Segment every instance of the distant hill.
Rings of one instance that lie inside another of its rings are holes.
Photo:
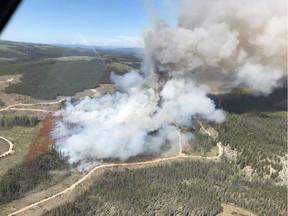
[[[95,49],[99,51],[110,51],[122,53],[127,53],[138,54],[142,55],[144,52],[144,48],[140,47],[131,47],[113,46],[95,46],[91,45],[73,44],[54,44],[57,46],[63,47],[78,48],[91,49]]]

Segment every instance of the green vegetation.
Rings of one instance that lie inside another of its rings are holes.
[[[105,61],[105,62],[107,65],[112,63],[119,63],[124,64],[132,68],[136,69],[140,69],[142,60],[140,59],[142,58],[141,54],[136,54],[132,52],[124,52],[112,50],[97,50],[101,56]]]
[[[3,128],[7,128],[5,129],[11,128],[15,126],[33,127],[37,125],[39,123],[39,119],[37,117],[31,116],[9,116],[5,115],[7,116],[0,116],[0,127]]]
[[[91,187],[81,195],[77,197],[74,202],[68,203],[54,209],[44,214],[45,216],[76,215],[74,216],[89,215],[208,215],[215,215],[222,211],[221,203],[233,203],[237,206],[250,210],[260,215],[278,216],[286,214],[287,198],[286,200],[287,188],[283,186],[276,186],[267,181],[248,181],[237,174],[239,171],[233,163],[196,161],[180,161],[150,167],[134,169],[123,168],[119,167],[112,170],[108,170],[101,174]]]
[[[135,69],[131,67],[124,64],[114,62],[112,63],[107,63],[106,66],[105,72],[103,74],[100,81],[98,82],[101,84],[111,84],[112,82],[110,78],[111,74],[112,71],[119,75],[119,74],[123,74],[132,70],[136,70]]]
[[[35,98],[44,99],[55,99],[59,95],[64,95],[71,96],[75,93],[83,90],[86,88],[91,88],[95,87],[100,79],[105,68],[104,62],[98,59],[88,60],[90,61],[83,60],[67,61],[60,61],[51,59],[44,61],[28,64],[26,63],[22,65],[20,73],[23,73],[23,77],[21,79],[22,82],[11,85],[4,89],[6,93],[12,93],[25,94],[31,96]],[[10,70],[13,68],[11,65]],[[17,69],[19,66],[17,64]]]
[[[261,113],[250,113],[242,115],[229,114],[226,121],[218,127],[219,139],[223,144],[229,144],[231,148],[236,150],[238,152],[237,161],[241,168],[247,166],[251,166],[256,173],[261,177],[264,175],[270,175],[270,167],[276,170],[276,174],[271,175],[272,178],[276,178],[282,169],[282,165],[280,163],[280,157],[284,157],[287,152],[287,120],[286,115],[281,114]]]
[[[0,101],[0,107],[5,105],[5,103],[1,98]]]
[[[0,205],[22,197],[29,191],[35,188],[38,184],[48,182],[51,180],[51,176],[49,173],[49,171],[57,169],[63,169],[65,166],[59,158],[56,153],[52,153],[48,154],[42,154],[37,156],[34,160],[27,162],[23,164],[17,165],[9,169],[5,174],[5,175],[0,178]]]
[[[90,56],[94,57],[96,56],[95,51],[91,49],[73,48],[60,47],[48,45],[40,44],[21,43],[4,41],[0,41],[0,57],[7,58],[12,58],[14,63],[17,62],[29,61],[34,60],[48,58],[67,56]]]
[[[101,50],[97,52],[93,49],[59,47],[47,45],[7,42],[0,41],[0,56],[1,60],[0,69],[0,75],[11,75],[22,74],[21,82],[12,84],[4,89],[4,93],[14,93],[27,95],[37,99],[55,99],[58,95],[67,96],[71,96],[78,92],[88,88],[94,88],[99,84],[111,83],[110,78],[111,71],[118,73],[124,73],[133,69],[139,69],[141,60],[132,53],[126,53]]]
[[[216,146],[216,141],[212,138],[206,134],[205,134],[198,132],[194,131],[194,134],[195,138],[189,143],[193,150],[193,152],[199,152],[202,154],[200,155],[206,156],[208,152],[210,152],[212,148]]]
[[[278,179],[279,173],[283,169],[281,161],[287,152],[287,88],[276,89],[270,96],[254,96],[242,91],[236,91],[230,94],[216,95],[210,95],[217,105],[232,113],[242,113],[242,115],[234,114],[228,114],[227,120],[222,124],[213,126],[220,133],[216,141],[206,134],[192,128],[195,139],[190,144],[190,149],[204,156],[211,153],[219,140],[238,152],[236,163],[225,158],[220,162],[196,161],[182,161],[167,163],[161,165],[129,169],[120,166],[103,172],[97,178],[90,188],[71,202],[45,213],[46,216],[57,215],[151,215],[216,215],[222,211],[221,203],[232,203],[238,206],[252,211],[260,215],[285,215],[287,211],[287,187],[274,184]],[[120,75],[134,69],[139,70],[141,65],[139,57],[127,52],[117,52],[106,50],[98,50],[96,54],[94,49],[68,48],[46,45],[6,42],[0,42],[0,75],[16,75],[21,74],[20,83],[14,83],[5,88],[4,92],[28,95],[38,99],[54,99],[59,95],[71,96],[75,93],[88,88],[93,88],[102,83],[111,83],[110,78],[111,70]],[[0,116],[0,134],[14,143],[16,151],[13,155],[1,159],[0,168],[0,205],[22,197],[32,190],[36,190],[44,184],[48,185],[54,177],[50,171],[57,169],[63,170],[67,167],[54,151],[49,149],[49,128],[41,131],[33,143],[32,139],[38,132],[40,127],[31,127],[38,123],[38,119],[34,117],[22,116]],[[252,166],[254,178],[247,179],[243,170],[245,166]],[[31,159],[21,165],[22,158],[29,152]],[[246,113],[250,111],[264,111],[261,113]],[[274,110],[286,112],[267,113]],[[0,100],[0,106],[5,106],[4,101]],[[3,146],[0,150],[2,153],[7,147]],[[44,154],[37,151],[45,148]],[[63,101],[59,106],[65,106]],[[263,176],[271,178],[265,180]]]

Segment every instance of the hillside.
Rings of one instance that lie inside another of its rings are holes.
[[[94,49],[58,47],[49,45],[8,42],[1,41],[0,46],[0,75],[21,75],[20,82],[14,83],[5,88],[4,92],[9,94],[13,93],[26,95],[38,99],[42,99],[49,100],[54,99],[58,96],[70,96],[85,89],[94,88],[99,84],[111,83],[110,78],[110,72],[123,73],[135,69],[139,69],[139,59],[135,54],[127,52],[123,53],[101,50],[101,53]]]

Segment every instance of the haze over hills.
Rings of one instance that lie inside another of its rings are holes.
[[[119,52],[136,54],[143,55],[144,53],[144,48],[142,47],[137,47],[119,46],[97,46],[93,45],[75,44],[52,44],[38,43],[37,45],[43,46],[47,45],[48,46],[62,47],[71,48],[77,48],[90,49],[104,51],[108,51]],[[19,44],[36,45],[35,43],[23,42],[12,41],[2,40],[0,38],[0,43],[5,44]]]
[[[134,47],[116,46],[95,46],[91,45],[75,44],[54,44],[57,46],[64,47],[68,47],[81,48],[92,49],[110,51],[117,52],[132,53],[142,55],[144,54],[144,48],[142,47]]]

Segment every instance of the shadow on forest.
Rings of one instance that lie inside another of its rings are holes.
[[[266,96],[258,96],[250,94],[234,93],[230,93],[215,95],[208,95],[215,103],[217,108],[222,108],[226,111],[233,113],[241,114],[247,112],[257,112],[280,111],[287,111],[287,87],[282,87],[284,88],[279,88],[274,90],[270,95]]]

